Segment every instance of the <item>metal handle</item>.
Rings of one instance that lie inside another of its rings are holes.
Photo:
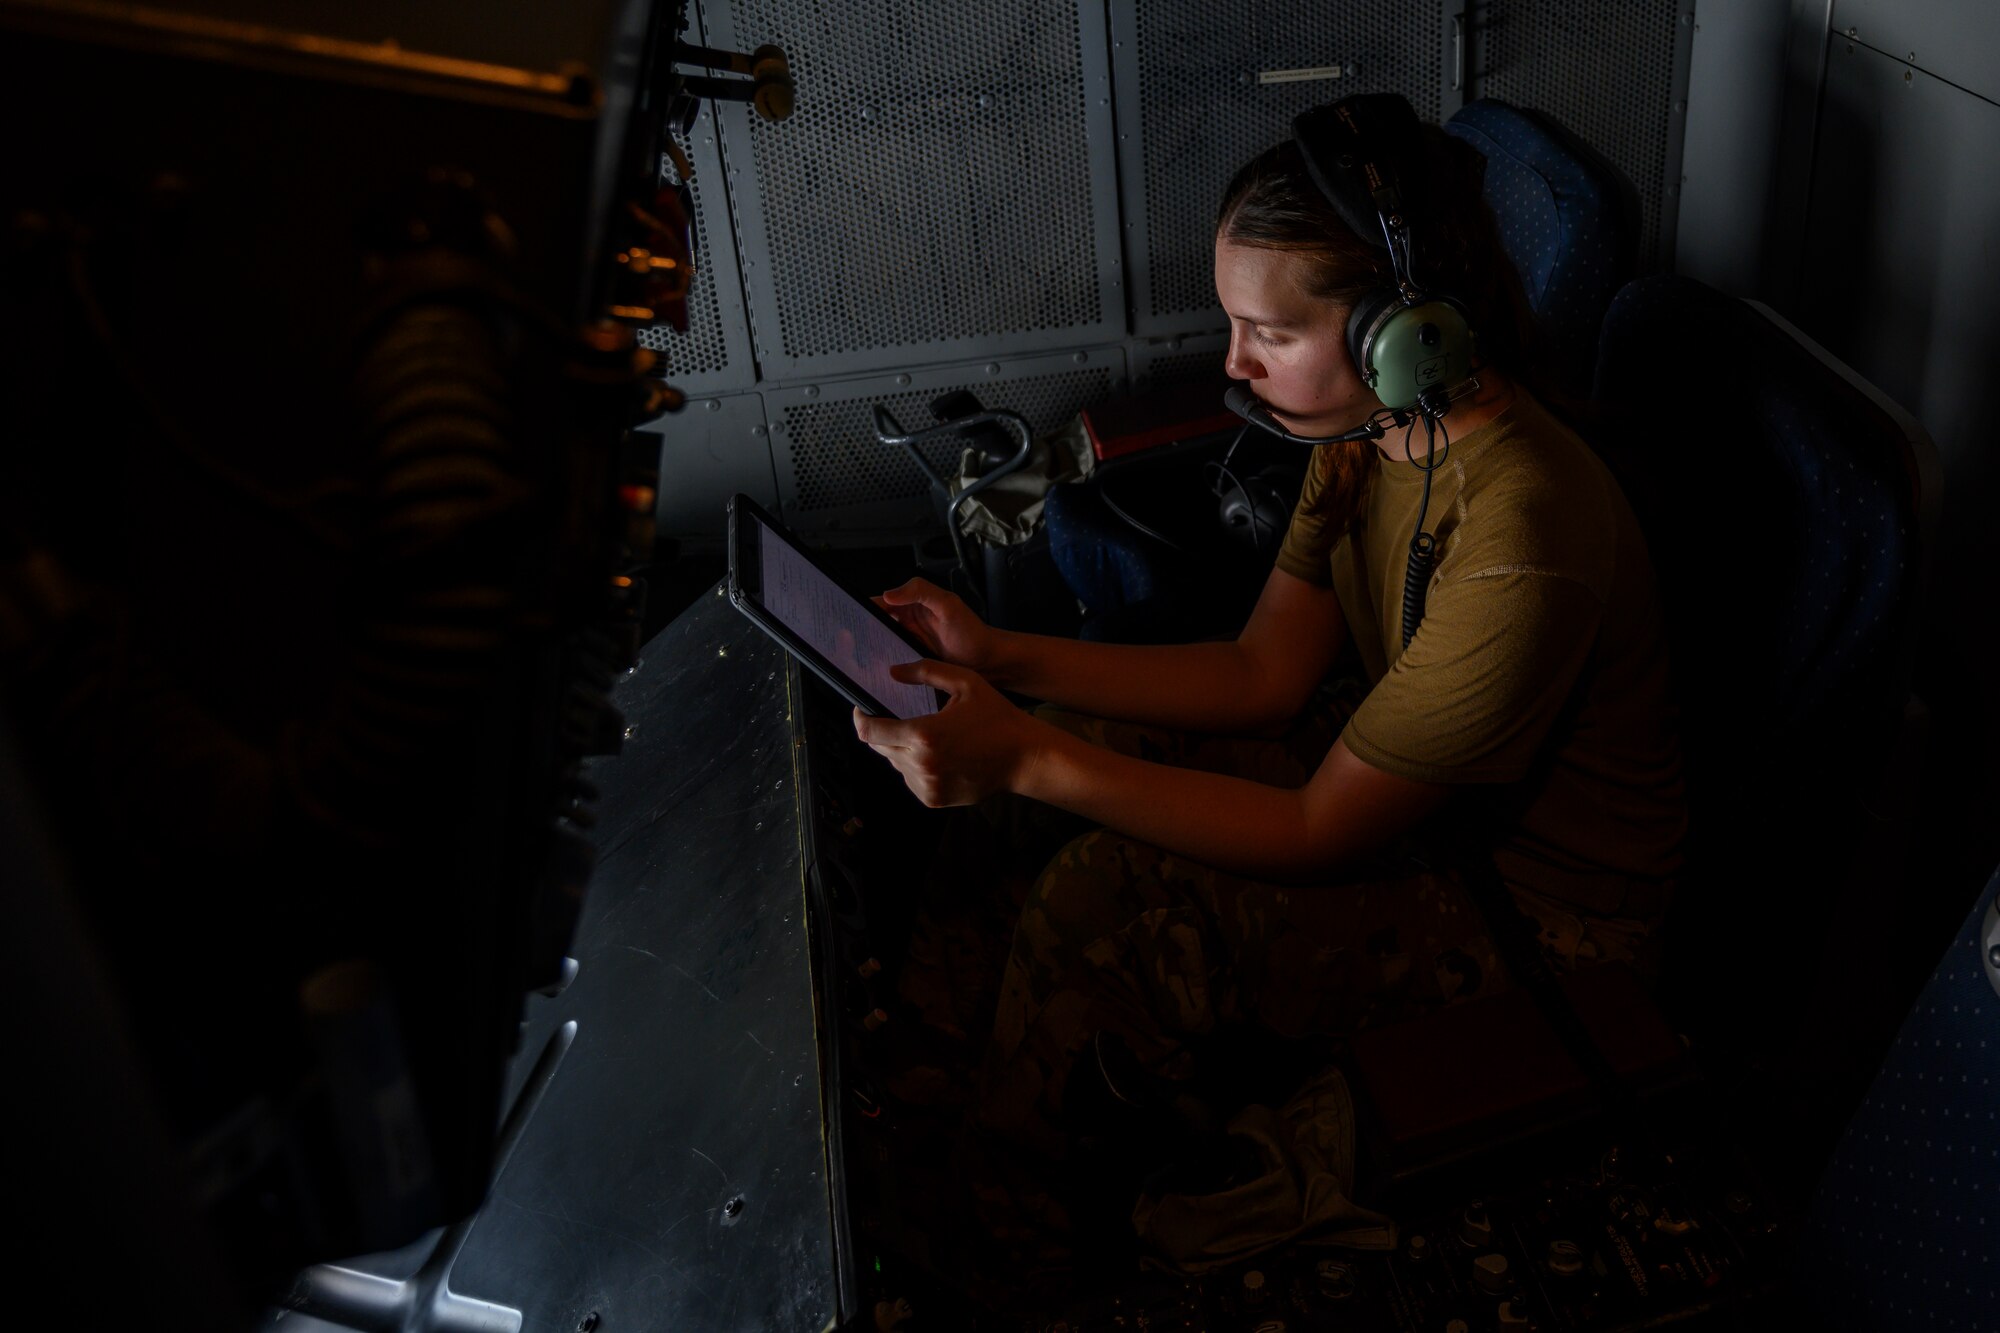
[[[1007,410],[991,410],[962,417],[908,434],[885,405],[878,404],[872,409],[875,427],[880,442],[900,446],[941,495],[948,498],[946,523],[956,558],[969,583],[977,580],[965,548],[959,520],[960,506],[982,490],[1027,464],[1033,447],[1033,432],[1022,416]],[[1014,435],[1018,443],[1013,456],[974,480],[955,496],[951,496],[949,482],[930,466],[917,446],[925,441],[987,423],[998,423]]]
[[[1465,13],[1462,11],[1452,16],[1451,21],[1453,70],[1450,87],[1452,91],[1461,91],[1465,78],[1466,49],[1465,32]]]

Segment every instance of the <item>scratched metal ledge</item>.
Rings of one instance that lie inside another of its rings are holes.
[[[534,998],[510,1080],[510,1112],[494,1183],[484,1207],[460,1226],[402,1252],[309,1270],[268,1327],[287,1333],[353,1329],[381,1333],[625,1333],[629,1330],[820,1331],[847,1320],[832,1221],[797,822],[790,699],[797,681],[782,653],[717,595],[705,596],[651,642],[615,698],[631,728],[622,756],[593,762],[592,779],[602,791],[595,839],[600,859],[575,941],[576,977],[555,999]]]

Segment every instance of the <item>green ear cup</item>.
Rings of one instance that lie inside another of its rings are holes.
[[[1414,307],[1386,303],[1376,311],[1363,339],[1363,357],[1358,360],[1366,381],[1386,408],[1407,408],[1415,405],[1421,392],[1432,387],[1453,388],[1472,374],[1473,335],[1463,313],[1454,303],[1431,299]]]

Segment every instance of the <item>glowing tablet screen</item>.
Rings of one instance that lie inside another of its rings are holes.
[[[852,597],[766,526],[759,523],[762,586],[760,598],[767,610],[855,683],[899,718],[911,718],[936,712],[936,695],[930,687],[897,682],[888,675],[890,666],[917,660],[920,656]]]

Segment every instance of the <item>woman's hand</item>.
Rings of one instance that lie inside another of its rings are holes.
[[[927,685],[944,691],[949,697],[937,714],[910,720],[870,717],[856,709],[854,719],[857,736],[893,764],[917,798],[930,807],[968,805],[994,793],[1016,790],[1037,757],[1036,728],[1046,726],[1013,705],[973,670],[936,661],[920,661],[891,667],[891,675],[900,682]]]
[[[874,601],[923,645],[937,659],[983,671],[991,667],[1000,634],[984,623],[958,596],[919,577],[877,596]]]

